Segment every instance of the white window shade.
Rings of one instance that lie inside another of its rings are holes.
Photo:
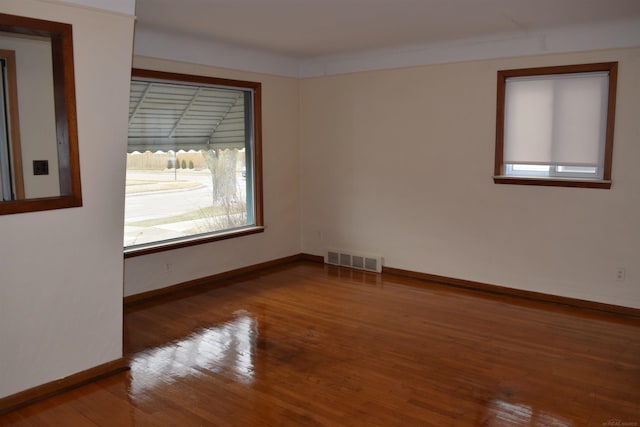
[[[602,166],[605,141],[607,114],[608,72],[591,72],[591,73],[548,75],[533,77],[514,77],[506,79],[505,100],[504,150],[504,164],[529,164],[591,166]]]

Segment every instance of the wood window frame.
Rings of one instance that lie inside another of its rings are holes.
[[[196,75],[132,68],[132,77],[155,79],[169,81],[176,83],[193,83],[217,86],[236,87],[253,91],[253,147],[254,207],[255,225],[246,227],[238,230],[220,231],[198,236],[188,237],[174,241],[159,242],[132,249],[124,248],[124,259],[214,242],[260,233],[264,232],[263,185],[262,146],[262,92],[261,83]]]
[[[494,183],[499,184],[533,185],[542,186],[571,187],[611,189],[612,158],[613,150],[615,117],[618,67],[618,62],[603,62],[598,63],[558,66],[505,70],[498,71],[497,76],[496,133],[495,148]],[[543,76],[548,75],[585,73],[604,71],[609,72],[609,78],[605,140],[604,144],[603,175],[602,180],[568,178],[520,177],[505,175],[505,167],[503,159],[504,149],[505,101],[507,79],[513,77]]]

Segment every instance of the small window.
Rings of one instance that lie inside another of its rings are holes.
[[[617,72],[617,62],[499,71],[497,90],[496,150],[494,183],[603,188],[610,188]]]
[[[261,158],[260,139],[260,83],[220,79],[134,69],[130,94],[124,237],[125,255],[132,256],[254,233],[262,231]]]

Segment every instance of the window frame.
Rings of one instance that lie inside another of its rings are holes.
[[[263,189],[262,142],[262,105],[261,82],[255,82],[195,75],[151,70],[147,69],[133,68],[131,78],[153,79],[165,81],[169,83],[191,83],[249,90],[253,92],[252,112],[253,120],[253,177],[254,181],[253,198],[255,224],[236,229],[223,230],[190,236],[175,240],[161,241],[138,247],[130,248],[124,247],[124,258],[128,258],[166,251],[260,233],[264,231]]]
[[[543,186],[572,187],[610,189],[612,184],[611,179],[617,85],[618,62],[603,62],[598,63],[558,66],[505,70],[498,71],[497,76],[496,132],[495,148],[494,183],[499,184],[534,185]],[[608,83],[607,114],[604,147],[603,172],[602,177],[596,179],[576,174],[551,173],[547,175],[527,174],[527,176],[515,176],[506,174],[507,166],[504,162],[505,110],[507,78],[516,77],[530,77],[563,74],[573,74],[599,72],[609,73]]]

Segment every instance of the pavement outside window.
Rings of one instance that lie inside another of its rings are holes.
[[[240,167],[235,176],[235,191],[214,200],[211,172],[207,169],[199,170],[193,169],[127,170],[125,213],[124,246],[127,247],[216,231],[246,224],[246,180]]]

